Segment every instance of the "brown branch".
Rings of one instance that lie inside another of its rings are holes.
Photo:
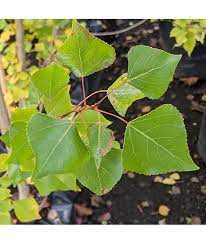
[[[70,111],[65,113],[61,115],[58,115],[57,117],[62,119],[63,118],[74,112],[80,112],[80,110],[84,110],[86,109],[85,105],[84,107],[80,107],[79,109],[79,107],[82,103],[94,95],[100,93],[104,93],[108,91],[106,90],[100,90],[96,91],[92,93],[86,97],[76,106],[75,107],[75,108]],[[91,107],[86,108],[88,109]],[[92,106],[95,107],[95,105]]]
[[[2,84],[5,84],[5,77],[6,76],[2,75],[0,77],[0,125],[1,133],[3,134],[9,129],[10,123],[9,113],[7,107],[6,108],[6,103],[4,99],[4,94],[2,86]],[[4,72],[3,68],[1,64],[1,56],[0,59],[0,74],[4,74]]]
[[[109,115],[118,119],[125,123],[127,126],[128,123],[129,122],[119,116],[116,115],[106,111],[98,109],[99,108],[94,108],[94,110],[95,110],[102,113]]]
[[[16,21],[15,19],[16,31],[16,43],[17,53],[17,57],[19,61],[21,66],[21,70],[24,70],[26,65],[26,55],[24,47],[24,35],[23,20],[21,19],[17,19]],[[25,182],[21,182],[23,183],[18,184],[17,189],[18,187],[19,199],[23,199],[29,197],[30,195],[30,190],[28,184]],[[19,107],[24,107],[25,102],[24,99],[20,99],[19,103]]]
[[[17,57],[20,63],[22,71],[23,69],[24,71],[25,66],[26,56],[24,48],[24,35],[23,20],[17,19],[19,20],[15,20],[16,30],[16,43],[17,53]]]
[[[85,81],[84,77],[81,78],[82,84],[82,89],[84,101],[84,106],[86,106],[86,102],[85,97],[86,99],[85,85]]]

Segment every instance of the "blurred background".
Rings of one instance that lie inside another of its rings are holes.
[[[184,117],[188,136],[188,143],[191,155],[195,162],[200,166],[200,170],[195,172],[169,174],[157,176],[146,176],[125,172],[124,176],[111,192],[102,197],[98,197],[82,187],[81,193],[67,192],[55,192],[50,194],[42,211],[43,220],[35,222],[39,224],[166,224],[206,224],[206,218],[206,130],[206,114],[205,110],[206,94],[206,46],[205,42],[206,26],[206,20],[202,19],[145,20],[121,19],[102,20],[90,19],[86,20],[80,19],[80,23],[96,36],[112,45],[116,50],[117,58],[114,64],[106,69],[88,77],[86,81],[86,90],[87,94],[100,89],[106,89],[123,73],[127,71],[127,53],[132,46],[142,44],[161,49],[171,53],[182,54],[182,58],[175,74],[174,79],[166,93],[159,99],[153,101],[145,98],[132,104],[125,115],[128,120],[147,113],[164,103],[170,103],[177,107]],[[47,19],[24,20],[0,19],[0,83],[6,105],[10,114],[18,106],[26,106],[38,103],[37,97],[30,81],[30,77],[39,67],[43,67],[54,61],[56,51],[71,32],[71,20],[63,19],[59,20]],[[82,100],[81,82],[71,74],[71,92],[72,101],[75,105]],[[111,126],[117,140],[122,143],[125,129],[123,124],[109,117],[113,122]],[[105,100],[101,105],[104,110],[115,111],[109,101]],[[5,152],[4,144],[0,142],[0,153]],[[33,193],[40,202],[41,196],[33,189]],[[3,125],[0,117],[0,128],[3,132]],[[90,102],[94,102],[98,98],[93,96]]]

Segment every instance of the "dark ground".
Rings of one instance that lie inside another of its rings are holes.
[[[85,188],[77,196],[74,202],[87,208],[83,210],[83,217],[77,215],[82,215],[78,210],[73,221],[74,223],[95,224],[99,223],[120,224],[156,224],[160,223],[173,224],[206,224],[206,175],[206,167],[197,153],[197,141],[202,114],[202,107],[205,103],[201,98],[206,91],[206,81],[202,80],[197,81],[194,85],[190,86],[187,83],[191,81],[187,78],[185,82],[179,79],[175,79],[171,84],[165,95],[159,99],[153,101],[146,99],[136,102],[132,105],[127,113],[126,118],[129,120],[141,115],[146,111],[153,109],[164,103],[170,103],[177,107],[184,117],[186,128],[188,135],[188,142],[191,154],[195,162],[199,165],[201,169],[195,172],[180,173],[180,178],[174,185],[169,185],[154,182],[155,177],[144,176],[131,173],[126,173],[111,192],[100,198],[96,197]],[[140,27],[109,40],[117,51],[117,59],[112,66],[101,73],[101,88],[107,87],[123,73],[127,70],[127,60],[125,56],[130,47],[139,44],[144,44],[156,47],[161,47],[158,25],[153,23],[148,22]],[[124,132],[124,125],[114,120],[113,126],[117,140],[122,141]],[[166,205],[170,210],[168,216],[161,216],[158,211],[160,205]],[[117,20],[117,28],[121,28],[128,25],[129,20]],[[101,107],[111,111],[112,107],[106,100]],[[163,179],[169,175],[161,175]]]

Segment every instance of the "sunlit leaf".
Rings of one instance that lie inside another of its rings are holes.
[[[36,158],[36,162],[35,167],[33,171],[33,178],[41,178],[50,174],[62,174],[66,173],[75,172],[88,158],[88,153],[86,148],[80,138],[74,123],[66,119],[63,120],[54,118],[40,113],[36,113],[31,119],[28,124],[27,131],[29,140],[34,152]]]
[[[103,69],[109,66],[114,62],[115,58],[115,52],[113,48],[109,45],[101,40],[93,36],[84,28],[74,20],[72,24],[72,33],[59,49],[57,54],[57,58],[59,59],[62,64],[68,66],[77,77],[84,77]]]
[[[198,168],[193,162],[189,153],[186,138],[186,134],[182,116],[173,105],[163,105],[155,110],[139,118],[133,120],[128,123],[124,140],[123,157],[123,164],[125,169],[147,175],[158,174],[175,171],[188,171],[197,170]]]
[[[22,222],[27,222],[36,220],[41,219],[41,216],[39,214],[38,209],[38,205],[35,199],[33,198],[27,198],[25,199],[14,201],[14,211],[18,219]]]

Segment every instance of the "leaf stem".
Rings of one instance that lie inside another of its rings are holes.
[[[127,126],[128,122],[129,121],[127,121],[119,116],[118,116],[114,114],[100,109],[96,108],[93,109],[96,110],[99,112],[112,116],[120,120],[126,124]]]
[[[81,78],[82,84],[82,89],[84,101],[84,106],[86,106],[86,101],[85,97],[86,99],[85,85],[85,81],[84,77]]]
[[[58,117],[62,119],[63,118],[67,116],[73,112],[78,112],[78,110],[79,106],[83,103],[88,99],[94,95],[98,93],[105,93],[108,91],[106,90],[100,90],[96,91],[92,93],[83,99],[79,104],[75,106],[75,108],[68,112],[67,112],[64,114],[57,116]],[[83,106],[85,107],[81,107],[81,110],[85,110],[87,106]]]

